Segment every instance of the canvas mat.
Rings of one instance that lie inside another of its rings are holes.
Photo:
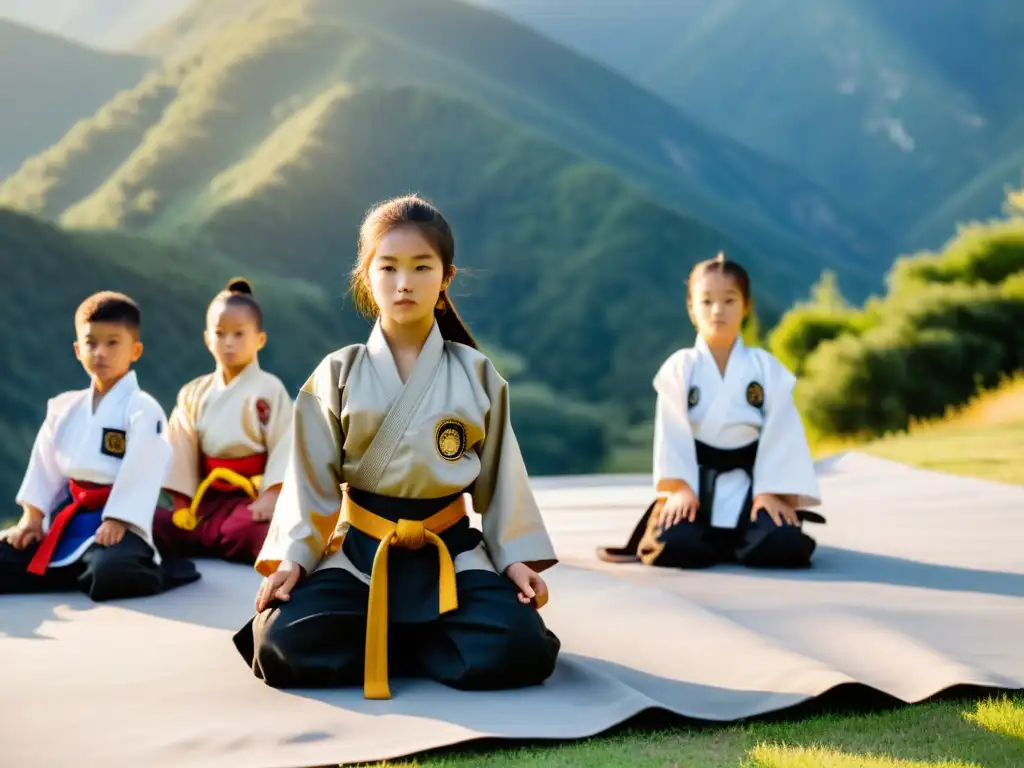
[[[819,466],[829,525],[810,527],[819,543],[814,569],[796,572],[752,572],[733,567],[688,573],[602,563],[594,557],[595,546],[623,543],[648,502],[649,486],[645,477],[539,478],[534,484],[563,563],[545,574],[553,595],[542,615],[564,643],[556,673],[543,687],[510,692],[464,693],[425,681],[394,680],[391,701],[365,701],[359,691],[276,691],[254,678],[234,650],[229,636],[248,619],[259,577],[246,567],[204,561],[202,581],[159,597],[96,606],[80,595],[0,597],[0,764],[23,767],[65,765],[293,768],[388,759],[477,738],[580,738],[600,732],[652,707],[710,721],[730,721],[799,704],[843,684],[858,683],[911,703],[958,684],[1024,689],[1024,489],[925,472],[858,454],[847,454]]]

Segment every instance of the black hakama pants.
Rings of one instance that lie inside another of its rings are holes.
[[[415,550],[391,548],[388,570],[388,676],[426,677],[459,689],[507,689],[538,685],[553,673],[561,641],[546,627],[536,607],[518,602],[518,588],[505,576],[492,571],[470,570],[455,573],[456,608],[441,614],[439,610],[439,557],[437,549],[425,546]],[[234,644],[257,677],[274,687],[346,687],[364,682],[370,586],[342,568],[328,568],[311,572],[297,584],[288,601],[275,601],[235,634]],[[348,488],[349,500],[385,520],[425,520],[459,500],[461,493],[438,499],[399,499]],[[355,567],[370,577],[380,541],[352,524],[344,537],[343,550]],[[483,535],[464,516],[438,534],[452,558],[481,544]]]
[[[710,523],[718,474],[738,470],[746,471],[751,480],[758,447],[757,442],[735,449],[719,449],[697,441],[696,448],[700,478],[700,506],[694,521],[682,520],[663,530],[659,522],[665,501],[661,499],[653,501],[638,523],[625,547],[604,547],[598,549],[598,558],[612,562],[639,561],[647,565],[688,569],[705,568],[721,563],[735,563],[756,568],[804,568],[810,566],[817,542],[803,531],[803,520],[824,523],[825,518],[815,512],[796,510],[801,523],[776,525],[764,509],[751,521],[752,494],[749,490],[738,523],[734,528],[715,528]]]
[[[694,521],[683,520],[660,532],[653,531],[641,545],[641,552],[653,554],[650,564],[667,567],[686,568],[705,568],[721,563],[736,563],[749,567],[772,568],[802,568],[810,565],[816,542],[802,530],[802,526],[787,524],[777,526],[763,510],[752,523],[747,512],[742,513],[745,519],[735,528],[715,528],[699,517]]]
[[[546,627],[535,606],[518,602],[518,588],[506,577],[490,571],[470,570],[457,573],[458,608],[429,621],[409,623],[392,621],[389,630],[389,666],[391,677],[425,677],[462,690],[511,689],[542,684],[554,671],[561,641]],[[234,635],[235,646],[257,677],[276,688],[312,688],[357,686],[363,683],[369,587],[347,571],[336,567],[314,572],[299,582],[288,601],[276,601]]]
[[[40,576],[26,570],[40,544],[33,543],[21,550],[15,548],[7,541],[0,542],[0,594],[18,594],[52,592],[81,591],[97,602],[120,599],[150,596],[198,580],[200,576],[193,563],[187,560],[171,560],[156,564],[152,548],[135,532],[127,529],[121,541],[111,546],[104,546],[94,543],[74,562],[64,566],[50,567]]]

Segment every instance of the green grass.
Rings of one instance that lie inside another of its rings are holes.
[[[441,768],[525,766],[540,768],[619,768],[624,766],[706,768],[1017,768],[1024,763],[1024,695],[934,702],[866,714],[844,715],[822,715],[795,722],[754,722],[724,726],[686,727],[658,730],[629,728],[612,735],[552,746],[530,746],[484,752],[472,746],[434,752],[420,757],[376,764],[393,768]]]
[[[847,448],[862,450],[872,455],[935,471],[1007,483],[1024,485],[1024,373],[995,389],[983,392],[962,408],[951,409],[944,417],[915,424],[905,433],[888,436],[860,446],[825,440],[814,446],[816,456],[822,456]]]
[[[1024,423],[996,428],[983,427],[937,430],[926,438],[909,435],[886,438],[869,446],[867,452],[879,457],[900,461],[927,469],[952,474],[976,477],[1006,483],[1024,484]]]

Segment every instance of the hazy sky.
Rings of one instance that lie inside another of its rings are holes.
[[[0,17],[51,31],[93,46],[116,49],[130,48],[141,35],[180,12],[192,0],[0,0]]]

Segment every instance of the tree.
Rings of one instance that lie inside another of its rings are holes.
[[[756,310],[752,308],[742,328],[742,339],[745,345],[749,347],[766,347],[766,341],[763,335],[763,327]]]
[[[1006,202],[1004,208],[1008,216],[1013,217],[1024,217],[1024,188],[1016,190],[1013,190],[1008,193]]]
[[[850,306],[840,291],[837,275],[831,270],[824,270],[821,274],[818,282],[813,285],[810,290],[810,305],[818,309],[840,313],[850,310]]]

